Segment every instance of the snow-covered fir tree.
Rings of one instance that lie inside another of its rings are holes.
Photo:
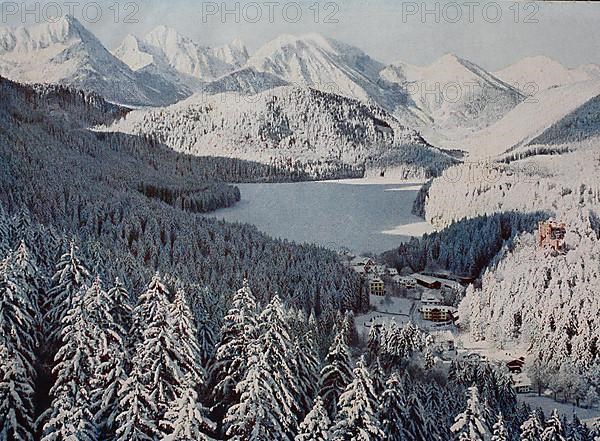
[[[535,411],[530,413],[529,417],[525,421],[520,428],[520,439],[524,441],[539,441],[541,437],[543,431],[543,427],[542,423],[539,418],[538,414],[539,413]]]
[[[35,320],[36,330],[40,325],[41,316],[39,307],[40,299],[40,291],[43,287],[43,282],[41,279],[41,274],[36,257],[30,250],[26,243],[22,240],[16,250],[12,255],[12,273],[24,291],[24,293],[28,298],[28,304],[31,309],[30,313]]]
[[[97,437],[97,429],[92,411],[93,407],[93,383],[96,367],[98,363],[96,352],[100,342],[97,328],[89,312],[86,308],[85,296],[88,289],[84,286],[69,301],[71,307],[66,314],[62,331],[62,345],[56,355],[55,359],[57,363],[53,371],[57,378],[51,390],[52,402],[51,406],[43,417],[45,423],[43,427],[43,441],[52,441],[66,439],[76,439],[84,441],[94,441]]]
[[[34,366],[35,354],[37,342],[36,313],[37,308],[32,299],[32,295],[24,277],[19,275],[20,271],[15,260],[14,254],[10,253],[0,264],[0,342],[15,356],[19,357],[31,380],[35,377]]]
[[[25,441],[33,441],[34,392],[29,375],[22,362],[21,358],[10,353],[8,347],[0,342],[0,439],[4,440]]]
[[[108,291],[107,295],[110,302],[111,308],[110,313],[112,317],[114,324],[118,328],[122,338],[128,340],[131,330],[133,315],[133,308],[130,294],[122,282],[119,277],[117,277],[112,288]]]
[[[540,436],[541,441],[566,441],[566,439],[563,424],[557,410],[555,409],[550,416],[546,421],[544,429]]]
[[[306,416],[300,425],[294,441],[328,441],[332,439],[330,434],[331,422],[328,416],[327,411],[324,406],[323,401],[318,395],[311,410]]]
[[[509,435],[504,419],[503,415],[500,413],[498,416],[497,420],[492,429],[492,436],[491,441],[510,441]]]
[[[92,407],[101,435],[105,437],[109,437],[114,434],[116,418],[120,411],[118,392],[126,382],[130,358],[128,343],[129,337],[123,326],[124,322],[131,321],[131,317],[127,318],[123,313],[129,309],[128,303],[121,305],[115,303],[120,301],[127,302],[127,298],[122,296],[122,288],[118,286],[107,292],[102,288],[101,280],[97,277],[93,284],[85,293],[84,302],[96,329],[98,345],[96,355],[97,359],[93,379]]]
[[[270,371],[271,376],[275,379],[275,392],[282,415],[281,423],[288,435],[292,435],[298,423],[297,419],[300,412],[300,397],[302,392],[299,385],[298,375],[299,371],[294,354],[294,349],[288,328],[286,313],[280,298],[277,294],[259,315],[259,347],[265,358],[266,366]]]
[[[331,345],[325,361],[325,364],[320,373],[320,390],[319,394],[323,399],[325,405],[331,417],[335,417],[337,410],[337,403],[339,398],[353,378],[350,353],[345,338],[343,331],[338,330]]]
[[[319,371],[320,363],[318,359],[317,346],[310,333],[296,338],[293,347],[295,360],[296,372],[295,376],[298,389],[299,409],[301,415],[305,414],[306,410],[311,407],[313,398],[315,396],[319,378]]]
[[[215,429],[214,424],[207,417],[208,410],[202,404],[194,387],[195,380],[192,373],[187,378],[188,381],[177,390],[177,397],[176,401],[166,413],[162,425],[168,435],[163,438],[163,441],[208,441],[212,439],[208,434],[212,433]]]
[[[257,320],[257,308],[256,301],[246,280],[243,287],[237,291],[233,298],[231,307],[223,320],[220,341],[210,370],[210,374],[213,393],[213,400],[223,413],[233,404],[237,402],[237,385],[245,377],[248,360],[248,350],[258,337]]]
[[[162,439],[166,434],[159,429],[158,425],[161,415],[157,406],[155,399],[146,385],[148,382],[146,378],[150,373],[142,373],[142,364],[139,354],[134,357],[132,364],[132,369],[127,379],[119,391],[119,408],[121,412],[116,418],[117,425],[115,441],[152,441],[158,439]]]
[[[169,309],[169,314],[170,326],[172,330],[178,355],[178,363],[182,372],[187,378],[187,382],[192,382],[192,388],[200,387],[204,381],[205,375],[200,364],[200,350],[197,343],[197,330],[192,313],[189,307],[185,291],[181,288],[176,290],[173,301]]]
[[[167,288],[164,283],[160,274],[156,273],[153,277],[147,288],[143,293],[139,295],[137,303],[134,309],[132,336],[137,341],[143,340],[143,333],[152,322],[156,316],[162,316],[166,314],[169,309],[169,293]]]
[[[485,415],[486,411],[482,405],[479,398],[479,392],[476,386],[471,386],[468,391],[468,395],[467,404],[465,410],[456,417],[455,421],[450,430],[455,434],[455,438],[460,441],[489,441],[490,437],[490,433],[487,424]]]
[[[134,310],[134,321],[140,340],[135,349],[136,355],[134,363],[138,363],[137,369],[143,373],[143,381],[157,413],[155,422],[156,426],[163,418],[170,405],[177,396],[177,392],[186,381],[184,367],[181,362],[183,358],[176,333],[170,318],[170,303],[167,297],[168,292],[160,277],[156,274],[144,294],[139,297],[137,306]]]
[[[358,361],[354,371],[354,379],[346,388],[339,399],[337,416],[332,431],[334,440],[339,441],[344,441],[350,439],[360,441],[372,441],[381,440],[384,436],[380,424],[377,412],[378,410],[374,405],[374,394],[373,385],[369,374],[363,359]]]
[[[56,271],[52,279],[52,287],[48,293],[48,299],[45,306],[45,318],[44,322],[47,328],[46,332],[51,342],[58,342],[61,338],[63,319],[72,306],[72,302],[80,288],[89,280],[90,276],[89,272],[80,259],[78,255],[79,250],[75,243],[71,242],[68,252],[61,256],[56,266]]]
[[[402,383],[398,373],[394,372],[390,376],[386,382],[384,391],[382,395],[379,410],[379,415],[381,423],[381,427],[386,441],[404,441],[404,409],[406,398],[404,394]]]
[[[246,374],[244,378],[237,386],[236,390],[240,397],[239,403],[233,405],[228,411],[224,421],[228,438],[234,441],[290,441],[285,422],[290,420],[290,415],[284,415],[280,404],[280,400],[277,396],[281,388],[277,383],[279,379],[272,376],[272,370],[267,364],[267,358],[259,343],[251,343]]]

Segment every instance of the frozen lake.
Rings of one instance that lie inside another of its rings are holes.
[[[347,248],[357,253],[370,252],[381,252],[392,249],[414,235],[419,235],[432,230],[421,219],[411,214],[412,206],[421,184],[402,183],[396,184],[381,184],[360,180],[345,181],[277,184],[239,184],[243,199],[236,206],[216,211],[210,216],[232,222],[250,223],[270,236],[300,242],[314,243],[333,249]]]

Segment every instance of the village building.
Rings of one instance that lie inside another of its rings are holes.
[[[456,282],[462,286],[470,284],[474,282],[475,278],[471,276],[463,275],[457,275],[445,270],[441,270],[433,272],[422,272],[422,274],[443,281],[449,281]]]
[[[387,267],[383,265],[377,265],[373,266],[371,271],[375,274],[380,277],[387,275]]]
[[[408,289],[413,289],[417,287],[417,283],[416,280],[411,277],[405,276],[396,275],[392,277],[392,279],[393,283],[401,287]]]
[[[421,301],[423,305],[441,305],[442,303],[442,299],[434,293],[429,292],[422,294]]]
[[[399,276],[398,270],[395,268],[389,268],[387,269],[387,273],[390,277],[394,277]]]
[[[465,291],[465,289],[463,285],[458,282],[450,280],[445,280],[441,282],[442,284],[442,290],[446,292],[452,292],[459,293]]]
[[[441,281],[432,277],[423,275],[421,274],[413,274],[411,277],[420,285],[426,288],[431,289],[441,289],[442,285]]]
[[[446,322],[455,321],[456,309],[448,306],[435,305],[423,305],[420,310],[423,320],[439,323]]]
[[[365,273],[367,273],[371,271],[374,266],[375,268],[375,262],[370,258],[366,257],[362,257],[358,256],[360,257],[355,257],[350,263],[353,268],[355,267],[359,267],[363,269]]]
[[[369,294],[375,296],[384,296],[385,294],[385,286],[384,282],[380,278],[376,277],[371,279],[368,282]]]
[[[525,360],[523,357],[519,357],[521,358],[517,359],[507,362],[506,365],[510,372],[513,373],[518,374],[522,373],[525,364]]]
[[[433,338],[436,345],[443,351],[454,351],[456,348],[454,335],[449,331],[438,331],[432,333]]]
[[[526,394],[531,393],[533,389],[531,380],[524,374],[520,374],[518,375],[514,375],[512,379],[514,391],[518,394]]]

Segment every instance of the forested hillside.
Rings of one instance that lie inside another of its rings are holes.
[[[590,220],[586,218],[570,224],[567,239],[568,253],[556,255],[538,247],[534,235],[521,236],[515,249],[510,253],[506,253],[500,261],[484,275],[481,290],[469,290],[461,305],[459,313],[465,326],[476,340],[488,339],[501,348],[510,344],[521,343],[529,347],[533,362],[530,368],[530,376],[540,390],[550,387],[565,399],[580,404],[590,401],[600,388],[600,302],[597,294],[600,287],[600,243],[598,233],[591,228]]]
[[[550,215],[545,212],[522,213],[514,211],[488,215],[460,220],[437,232],[427,234],[420,238],[413,238],[396,249],[383,254],[384,261],[399,270],[408,267],[415,271],[434,270],[448,270],[455,274],[473,278],[478,278],[500,251],[505,248],[509,249],[514,245],[514,241],[521,233],[534,231],[537,227],[539,221],[547,219]]]
[[[349,345],[354,334],[352,315],[305,314],[277,295],[261,301],[255,297],[248,281],[224,298],[181,277],[180,273],[149,272],[133,260],[121,262],[118,278],[112,279],[104,249],[94,241],[71,242],[54,229],[32,222],[24,212],[11,218],[0,210],[0,250],[4,257],[0,266],[0,358],[0,432],[7,439],[77,439],[94,440],[227,439],[254,440],[337,439],[448,440],[455,434],[469,433],[474,423],[486,437],[500,428],[515,439],[532,417],[540,428],[556,424],[526,406],[518,407],[508,375],[491,365],[454,361],[448,373],[432,365],[431,338],[411,324],[402,329],[392,325],[371,334],[365,357],[354,359]],[[560,431],[587,429],[577,421],[561,426]],[[139,289],[135,285],[129,277],[145,278]]]
[[[426,219],[439,229],[461,219],[510,211],[524,212],[548,211],[560,217],[582,206],[591,208],[600,205],[600,184],[598,180],[598,173],[600,162],[596,149],[589,148],[571,153],[557,156],[542,156],[533,157],[507,165],[495,163],[478,162],[462,164],[447,170],[440,178],[433,181],[424,200],[424,210]]]
[[[251,96],[238,93],[199,94],[168,108],[134,111],[108,129],[132,134],[151,136],[177,151],[197,155],[225,156],[250,160],[294,170],[299,170],[315,178],[362,176],[366,167],[404,166],[408,177],[435,176],[457,161],[445,153],[428,145],[416,131],[402,125],[391,115],[381,108],[337,95],[311,89],[288,86],[277,88]]]
[[[465,164],[448,170],[427,188],[421,200],[426,218],[440,228],[439,232],[415,241],[413,245],[387,255],[396,265],[435,266],[476,275],[484,269],[479,288],[470,287],[459,307],[460,326],[469,331],[475,341],[486,341],[500,349],[517,345],[527,348],[531,360],[528,374],[540,392],[550,387],[562,399],[579,404],[594,403],[600,386],[600,355],[598,348],[600,332],[598,295],[598,261],[600,257],[598,212],[600,208],[599,161],[597,151],[590,142],[566,146],[573,152],[546,156],[540,150],[537,154],[518,161],[516,157],[508,164]],[[537,221],[552,218],[567,225],[564,250],[556,253],[539,245],[537,241]]]

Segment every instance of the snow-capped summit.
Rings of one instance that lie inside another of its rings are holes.
[[[145,77],[140,78],[124,63],[112,55],[93,34],[86,29],[75,17],[66,16],[54,22],[36,25],[28,28],[22,27],[15,29],[5,28],[0,31],[0,74],[20,82],[64,84],[97,92],[112,101],[129,104],[166,104],[177,99],[178,94],[170,84]]]
[[[310,34],[299,36],[284,34],[267,43],[256,52],[248,61],[248,65],[255,68],[259,71],[268,72],[278,76],[289,82],[340,94],[364,101],[370,100],[373,96],[373,89],[377,88],[377,74],[383,66],[358,49],[317,34]]]
[[[73,41],[78,41],[90,44],[100,44],[96,37],[90,32],[73,16],[67,15],[55,21],[38,25],[30,28],[20,27],[15,29],[5,28],[0,29],[0,53],[13,53],[24,54],[44,50],[56,44],[67,44]]]
[[[485,127],[494,122],[522,101],[523,97],[517,90],[475,64],[454,54],[446,54],[428,66],[416,66],[404,63],[399,63],[386,67],[381,73],[381,78],[385,81],[396,84],[405,89],[419,109],[431,119],[436,127],[444,129],[475,129]]]
[[[592,80],[600,78],[600,66],[592,64],[579,67],[574,69],[570,69],[566,67],[559,62],[546,56],[536,56],[525,58],[495,73],[497,77],[530,95],[553,87],[562,86],[579,82]]]

